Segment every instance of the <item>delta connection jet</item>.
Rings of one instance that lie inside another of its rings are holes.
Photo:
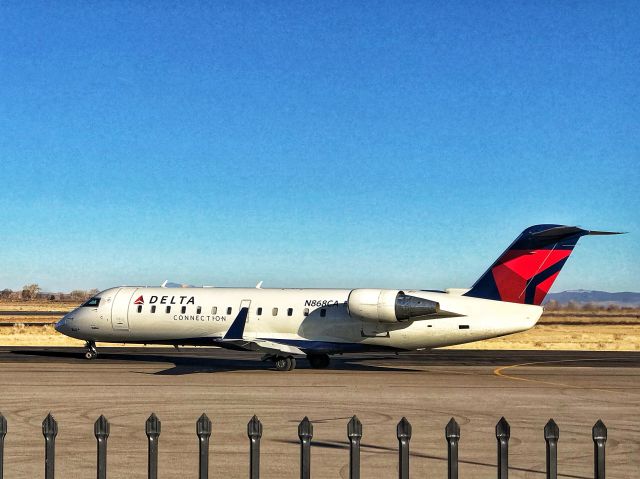
[[[86,359],[97,357],[96,342],[215,346],[232,349],[264,352],[263,359],[272,361],[279,372],[295,369],[297,358],[305,356],[312,368],[326,368],[330,362],[330,355],[355,352],[376,351],[394,352],[425,349],[471,342],[524,331],[533,327],[543,313],[542,302],[581,236],[619,234],[614,232],[588,231],[578,227],[546,224],[527,227],[469,290],[329,289],[262,289],[260,283],[256,288],[160,287],[115,287],[103,291],[63,317],[55,326],[57,332],[86,341]]]

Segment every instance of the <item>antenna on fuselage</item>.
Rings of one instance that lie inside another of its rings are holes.
[[[259,281],[256,286],[256,289],[262,289],[262,287],[263,281]]]

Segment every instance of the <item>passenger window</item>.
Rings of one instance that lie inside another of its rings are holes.
[[[156,311],[156,306],[154,305],[152,306],[151,307],[151,313],[155,313]]]
[[[322,317],[326,317],[326,309],[322,308],[320,311],[320,316]]]
[[[171,311],[171,306],[166,306],[166,312],[168,315]]]
[[[217,314],[217,306],[213,306],[215,307],[212,307],[212,311],[211,314],[213,315]]]
[[[232,314],[232,307],[228,307],[227,309],[227,313],[228,315]]]
[[[287,312],[287,316],[292,316],[293,312],[293,308],[288,308]]]
[[[137,310],[138,313],[141,313],[142,311],[142,305],[138,305]]]
[[[196,312],[196,314],[201,314],[202,308],[201,306],[198,306]]]
[[[256,311],[256,313],[258,316],[262,315],[262,307],[258,307]]]
[[[181,309],[181,314],[185,314],[186,312],[186,306],[182,306]]]
[[[278,312],[278,308],[277,307],[272,309],[272,314],[273,316],[277,316]]]
[[[304,308],[304,312],[303,313],[305,317],[309,315],[309,308]]]

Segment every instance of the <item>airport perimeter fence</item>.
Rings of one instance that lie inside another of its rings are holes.
[[[350,446],[349,475],[350,479],[360,479],[360,453],[363,431],[362,422],[354,415],[347,425],[347,436]],[[161,422],[154,413],[146,420],[145,431],[148,438],[148,479],[157,479],[158,475],[159,438],[161,431]],[[264,426],[254,414],[247,427],[247,433],[249,440],[249,479],[260,479],[260,443]],[[409,464],[410,454],[409,447],[412,434],[412,426],[404,416],[397,425],[398,453],[398,478],[403,479],[410,479]],[[196,433],[199,444],[199,479],[208,479],[209,469],[209,442],[212,431],[212,421],[203,413],[196,423]],[[298,434],[300,442],[300,479],[307,479],[311,478],[311,450],[313,434],[313,424],[306,416],[298,425]],[[50,413],[42,422],[42,430],[45,441],[45,479],[55,479],[55,442],[58,431],[58,424]],[[497,479],[507,479],[509,471],[508,460],[508,447],[510,435],[510,426],[503,416],[496,425],[495,434],[497,441]],[[102,414],[94,423],[94,432],[97,442],[97,479],[107,479],[107,442],[110,431],[110,424]],[[546,478],[557,479],[558,474],[557,457],[557,447],[559,436],[559,428],[552,418],[544,427],[544,437],[546,444]],[[605,479],[605,445],[607,438],[607,427],[599,419],[592,428],[592,437],[594,445],[594,479]],[[458,447],[460,436],[460,427],[453,417],[445,427],[445,435],[448,453],[448,479],[458,479]],[[0,479],[3,479],[4,451],[4,440],[7,433],[7,419],[0,413]]]

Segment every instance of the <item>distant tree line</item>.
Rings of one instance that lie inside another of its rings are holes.
[[[23,286],[21,290],[13,291],[12,289],[6,288],[0,291],[0,299],[5,300],[17,300],[30,301],[35,300],[66,301],[82,301],[88,299],[98,293],[99,289],[81,290],[77,289],[67,293],[57,292],[59,293],[44,292],[43,293],[39,285],[34,283]]]
[[[613,303],[600,303],[588,302],[584,303],[573,301],[569,301],[566,303],[561,303],[556,300],[551,300],[544,304],[544,309],[547,311],[615,311],[631,309],[637,309],[637,307],[631,305],[625,306]]]

